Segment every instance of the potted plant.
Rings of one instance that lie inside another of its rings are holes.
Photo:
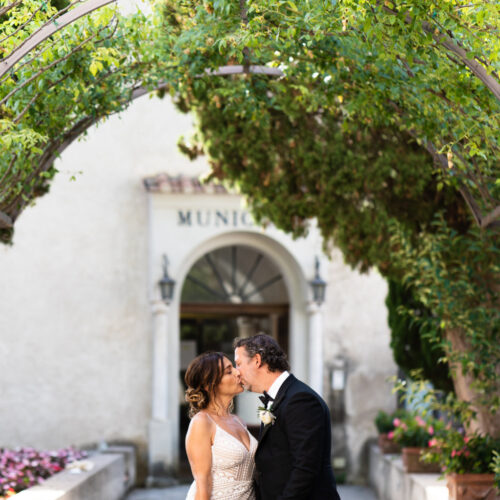
[[[383,454],[399,453],[401,450],[400,445],[393,440],[393,433],[395,428],[394,423],[394,419],[403,417],[406,412],[401,409],[399,409],[392,413],[390,415],[381,409],[377,414],[374,422],[378,432],[378,444],[380,449]]]
[[[490,436],[484,436],[476,433],[468,435],[462,429],[458,430],[448,427],[446,431],[430,440],[428,450],[424,455],[424,460],[439,465],[446,476],[450,496],[450,500],[495,500],[500,498],[499,491],[495,483],[495,475],[491,470],[498,472],[499,463],[494,451],[500,449],[500,439],[495,439]]]
[[[443,422],[439,420],[427,418],[425,421],[420,415],[410,414],[405,417],[393,419],[395,428],[392,435],[393,440],[402,447],[402,455],[403,463],[407,472],[412,473],[423,473],[440,472],[439,464],[433,463],[426,463],[421,460],[421,456],[427,449],[429,443],[434,436],[436,432],[441,430],[444,426]]]

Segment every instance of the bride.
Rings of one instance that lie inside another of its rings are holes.
[[[188,387],[185,400],[189,403],[191,420],[186,438],[186,449],[194,480],[189,490],[186,500],[255,500],[253,477],[255,468],[254,457],[257,447],[257,440],[250,434],[245,425],[237,416],[231,413],[234,395],[243,392],[240,375],[229,359],[219,352],[207,352],[195,358],[188,367],[185,378]]]

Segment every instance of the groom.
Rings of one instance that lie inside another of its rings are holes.
[[[267,425],[262,424],[258,448],[255,456],[259,499],[264,500],[340,500],[337,490],[330,459],[331,445],[331,429],[329,409],[321,397],[310,388],[289,373],[289,366],[285,353],[272,337],[262,334],[251,337],[235,339],[235,362],[245,388],[250,391],[265,394],[261,398],[263,404],[269,411],[265,413],[262,419]]]

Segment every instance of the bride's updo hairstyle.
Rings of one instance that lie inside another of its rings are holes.
[[[220,352],[207,352],[198,356],[192,360],[187,369],[185,376],[185,381],[188,387],[185,394],[185,398],[189,405],[189,415],[190,419],[200,411],[206,409],[211,401],[214,397],[216,388],[221,381],[224,371],[224,354]]]

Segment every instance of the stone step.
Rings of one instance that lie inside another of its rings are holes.
[[[181,485],[167,488],[151,489],[138,489],[134,490],[127,496],[125,500],[185,500],[189,486],[190,485]],[[371,489],[362,486],[348,485],[339,485],[338,489],[341,500],[376,500],[376,496]]]

